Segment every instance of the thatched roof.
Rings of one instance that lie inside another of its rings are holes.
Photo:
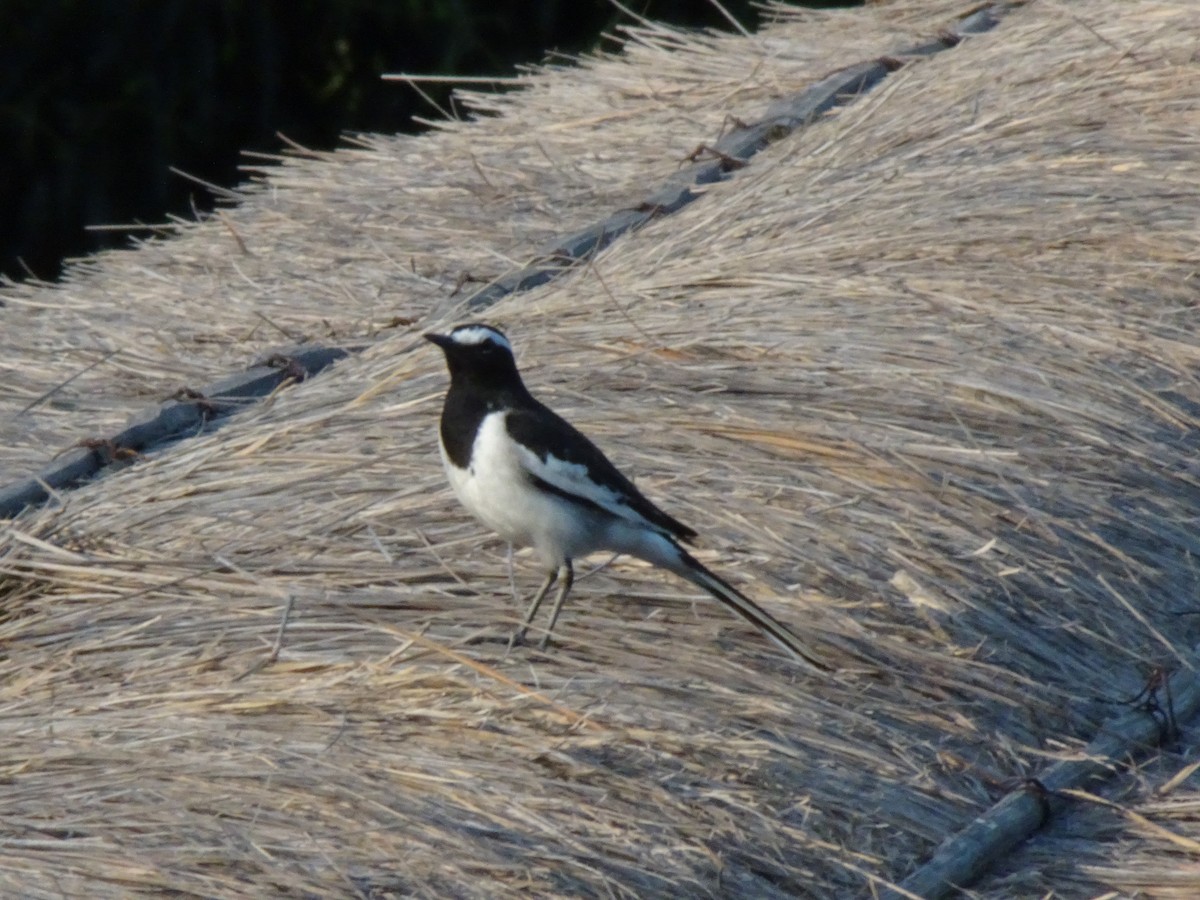
[[[705,534],[704,559],[805,636],[842,670],[828,679],[801,674],[772,644],[677,581],[621,559],[580,580],[549,652],[503,649],[521,606],[510,594],[502,547],[452,503],[437,461],[434,426],[446,380],[440,358],[416,334],[462,317],[461,276],[492,278],[526,263],[536,247],[636,203],[700,144],[848,63],[898,52],[951,26],[972,4],[903,0],[835,13],[790,12],[749,38],[633,28],[623,54],[523,76],[518,91],[465,97],[484,116],[419,137],[366,136],[339,153],[289,156],[263,171],[238,205],[164,239],[78,263],[63,283],[3,289],[2,467],[16,478],[80,439],[115,432],[129,415],[185,386],[209,382],[300,336],[371,347],[237,415],[223,428],[178,443],[0,526],[0,701],[5,787],[0,894],[40,897],[176,891],[207,896],[858,895],[910,876],[949,837],[1022,783],[1093,741],[1158,667],[1183,673],[1155,692],[1162,709],[1189,693],[1198,639],[1196,241],[1200,187],[1200,23],[1187,0],[1034,1],[1008,12],[994,30],[895,72],[876,90],[768,148],[702,199],[615,242],[586,266],[493,306],[535,391],[591,434],[652,498]],[[1194,727],[1184,718],[1179,736],[1054,809],[1051,823],[974,887],[981,897],[1131,895],[1190,898],[1200,890]],[[517,588],[537,582],[532,561],[517,555]]]

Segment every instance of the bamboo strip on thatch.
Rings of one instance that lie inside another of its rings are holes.
[[[1179,671],[1151,691],[1145,707],[1105,723],[1098,734],[1075,759],[1063,759],[1021,786],[940,846],[932,858],[907,877],[894,889],[885,890],[881,896],[895,900],[901,897],[939,900],[973,884],[989,869],[1065,809],[1069,801],[1126,765],[1133,765],[1164,740],[1177,740],[1176,720],[1191,721],[1200,710],[1200,679],[1192,668]],[[1177,841],[1194,853],[1200,853],[1200,842],[1178,836]]]
[[[710,161],[694,162],[670,180],[668,184],[648,194],[633,208],[619,211],[581,231],[554,241],[536,252],[534,262],[516,272],[506,274],[470,296],[464,307],[477,315],[511,293],[538,287],[607,247],[613,240],[662,216],[674,213],[703,196],[697,189],[726,180],[768,146],[876,87],[887,75],[904,65],[900,58],[888,57],[845,67],[792,96],[777,100],[769,107],[764,118],[749,125],[737,120],[731,131],[710,145],[701,145],[690,156],[712,156]],[[1004,13],[1021,3],[992,3],[968,14],[936,40],[899,51],[897,57],[920,58],[956,46],[962,39],[989,31]]]
[[[128,463],[142,453],[160,449],[166,444],[198,433],[214,426],[255,400],[267,397],[280,388],[318,373],[332,363],[349,355],[350,348],[307,346],[284,351],[240,374],[230,376],[203,388],[185,390],[178,399],[170,400],[137,416],[126,428],[110,438],[85,441],[44,468],[34,476],[0,488],[0,518],[12,518],[27,507],[45,502],[53,495],[78,486],[110,467]]]

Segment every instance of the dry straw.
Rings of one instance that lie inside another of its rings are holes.
[[[415,332],[454,319],[447,297],[463,273],[489,277],[524,262],[531,246],[595,220],[665,178],[696,144],[837,67],[925,39],[970,7],[910,0],[833,13],[789,14],[752,37],[684,35],[651,25],[631,30],[625,54],[523,77],[521,91],[467,97],[488,117],[418,138],[363,138],[353,150],[284,159],[218,221],[179,227],[175,237],[81,263],[63,285],[4,289],[4,464],[15,472],[189,382],[209,380],[298,335],[377,339],[372,349],[204,434],[14,520],[0,531],[2,767],[0,894],[36,897],[175,892],[203,896],[858,895],[907,876],[943,841],[1030,774],[1080,750],[1160,666],[1190,670],[1197,640],[1195,261],[1200,179],[1197,20],[1188,1],[1030,2],[990,33],[902,71],[831,119],[775,146],[699,202],[616,243],[584,269],[489,312],[510,333],[532,386],[596,438],[653,498],[706,535],[705,558],[846,670],[831,680],[803,677],[764,639],[678,583],[621,560],[580,581],[550,653],[502,651],[520,607],[509,594],[502,549],[449,502],[431,431],[446,376]],[[1174,746],[1071,799],[1067,817],[978,885],[979,896],[1197,895],[1196,769]],[[110,351],[118,351],[21,416],[16,411]],[[518,585],[537,580],[518,555]]]

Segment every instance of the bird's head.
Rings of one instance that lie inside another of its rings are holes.
[[[514,383],[519,385],[520,381],[511,344],[501,330],[489,325],[473,323],[456,326],[446,334],[426,333],[423,337],[442,348],[452,379],[495,387],[506,387]]]

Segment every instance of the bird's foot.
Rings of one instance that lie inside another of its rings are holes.
[[[526,628],[521,626],[510,636],[505,655],[509,653],[517,646],[525,644]]]

